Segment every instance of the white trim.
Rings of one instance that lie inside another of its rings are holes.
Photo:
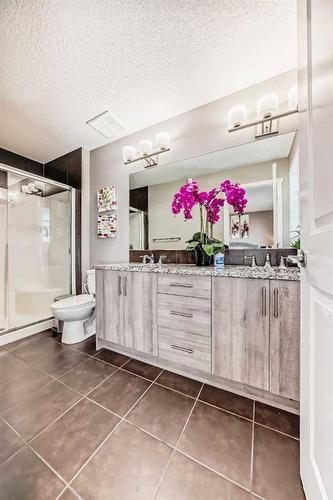
[[[86,149],[82,148],[82,172],[81,205],[81,263],[82,283],[82,287],[87,280],[87,270],[91,268],[90,261],[90,206],[91,202],[90,187],[90,152]]]
[[[17,340],[19,340],[29,336],[43,331],[51,328],[55,326],[55,319],[49,319],[33,325],[29,326],[4,334],[0,336],[0,346],[2,346]]]

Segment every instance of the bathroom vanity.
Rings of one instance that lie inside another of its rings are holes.
[[[97,347],[111,349],[189,377],[296,412],[299,405],[299,358],[300,296],[299,269],[289,268],[284,270],[256,268],[244,266],[227,266],[221,271],[187,265],[111,264],[96,266],[96,293]]]

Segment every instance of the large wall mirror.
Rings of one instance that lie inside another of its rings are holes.
[[[239,183],[246,189],[248,202],[244,215],[239,216],[224,207],[221,219],[214,227],[214,236],[220,239],[231,248],[287,248],[296,239],[299,225],[299,178],[298,141],[296,132],[290,132],[261,140],[183,160],[165,166],[148,168],[130,175],[130,250],[178,250],[186,248],[186,242],[198,229],[199,214],[195,214],[193,219],[185,222],[181,214],[176,216],[171,213],[171,206],[173,195],[188,178],[196,179],[201,189],[208,190],[218,185],[226,179]]]

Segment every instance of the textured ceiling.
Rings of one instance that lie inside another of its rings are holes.
[[[43,162],[82,146],[91,149],[110,142],[84,124],[88,119],[105,110],[109,110],[127,126],[126,135],[273,76],[296,66],[296,0],[31,0],[0,0],[0,146]]]

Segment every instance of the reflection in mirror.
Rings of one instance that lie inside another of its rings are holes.
[[[234,213],[227,206],[223,208],[219,222],[214,225],[214,237],[220,239],[231,248],[274,248],[289,247],[297,237],[297,229],[299,225],[299,186],[298,143],[296,131],[262,140],[176,162],[172,164],[140,171],[130,175],[130,249],[145,250],[184,250],[187,242],[198,230],[199,218],[198,207],[193,208],[193,219],[185,222],[181,214],[175,217],[171,211],[171,203],[174,194],[189,177],[197,181],[201,190],[209,190],[219,185],[226,179],[240,183],[246,190],[248,202],[244,215],[240,216]]]

